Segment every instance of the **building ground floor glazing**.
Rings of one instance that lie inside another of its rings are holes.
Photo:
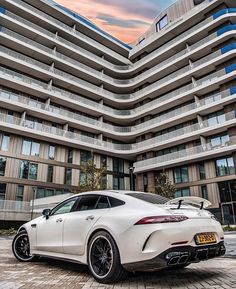
[[[94,153],[89,150],[83,150],[41,141],[31,138],[4,132],[1,132],[0,141],[0,200],[29,201],[35,197],[40,198],[58,195],[70,192],[78,192],[78,184],[85,177],[79,168],[93,158],[94,162],[98,168],[102,165],[107,166],[107,172],[103,182],[104,189],[125,190],[135,189],[142,191],[152,191],[155,186],[155,181],[161,171],[152,171],[134,175],[132,171],[132,162],[123,159]],[[236,153],[230,153],[230,154],[213,159],[201,161],[196,163],[190,163],[165,169],[170,181],[175,185],[176,191],[175,196],[199,196],[210,200],[212,204],[211,210],[223,224],[236,224],[236,177],[235,173]]]

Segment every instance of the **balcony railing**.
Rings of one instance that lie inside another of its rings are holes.
[[[197,158],[203,157],[213,151],[216,155],[216,153],[221,151],[222,149],[229,148],[235,149],[236,142],[236,138],[232,137],[229,142],[222,144],[218,146],[213,146],[210,144],[203,145],[197,146],[183,150],[164,155],[149,159],[141,161],[134,163],[135,171],[135,172],[139,172],[147,170],[146,169],[162,167],[168,165],[168,163],[172,163],[174,160],[176,164],[177,163],[183,161],[187,158],[191,157],[192,159]]]
[[[43,70],[50,75],[54,75],[59,78],[63,78],[62,81],[66,80],[73,83],[76,86],[81,86],[94,93],[102,95],[104,94],[108,96],[109,98],[118,99],[122,98],[127,99],[144,95],[144,90],[131,94],[127,95],[121,95],[110,92],[110,91],[98,88],[97,86],[81,79],[72,75],[33,59],[20,53],[14,51],[4,47],[0,45],[0,52],[6,54],[19,60],[25,61],[25,62],[35,66]],[[207,62],[211,61],[211,60],[216,58],[221,55],[221,49],[212,54],[207,56],[204,58],[195,62],[194,62],[192,66],[187,66],[157,81],[150,85],[145,89],[147,89],[146,93],[154,88],[156,90],[158,86],[166,86],[170,81],[173,82],[175,78],[179,78],[179,76],[183,77],[187,76],[185,74],[198,66],[203,64],[207,65]],[[214,79],[224,74],[226,70],[222,70],[215,73],[211,80],[209,76],[203,78],[196,82],[197,86],[206,83],[204,82],[214,81]],[[236,47],[232,46],[231,49],[236,49]],[[222,74],[219,73],[222,72]]]
[[[226,90],[220,93],[216,93],[205,99],[202,99],[199,103],[198,107],[196,103],[192,103],[170,111],[145,122],[134,126],[125,126],[127,127],[116,126],[102,122],[87,116],[82,115],[78,113],[72,112],[68,110],[41,102],[31,98],[28,96],[17,93],[4,89],[0,89],[0,98],[9,99],[9,100],[17,102],[22,105],[28,105],[29,109],[33,107],[38,108],[46,112],[51,112],[55,114],[60,116],[64,116],[72,120],[82,122],[85,126],[90,125],[94,126],[94,129],[100,129],[108,131],[110,133],[124,133],[125,135],[128,133],[133,132],[133,134],[138,133],[142,130],[148,129],[152,127],[159,126],[163,123],[177,117],[181,117],[182,114],[189,113],[198,108],[200,108],[211,103],[216,103],[220,101],[224,98],[232,95],[230,90]]]
[[[5,200],[0,200],[0,211],[7,212],[28,212],[29,214],[30,210],[30,202],[17,201]]]
[[[87,57],[90,56],[94,60],[100,62],[101,64],[101,60],[105,66],[110,65],[109,63],[103,60],[99,57],[82,48],[78,48],[78,46],[70,42],[59,36],[55,37],[55,34],[50,32],[45,29],[26,20],[8,11],[5,13],[9,16],[26,25],[29,25],[35,29],[45,34],[50,37],[55,41],[55,39],[67,45],[71,48],[75,48],[77,52],[83,52]],[[189,37],[201,28],[217,18],[210,17],[205,20],[184,32],[165,44],[161,47],[157,49],[142,60],[137,64],[138,66],[143,61],[147,62],[148,58],[152,59],[153,55],[157,55],[158,53],[162,53],[166,50],[169,50],[171,45],[176,45],[177,42],[180,41],[182,42],[184,37]],[[86,42],[91,42],[91,39],[85,35],[73,29],[73,28],[54,18],[49,16],[41,11],[23,2],[17,4],[22,6],[31,11],[31,12],[35,12],[37,16],[41,16],[45,21],[50,21],[58,27],[65,29],[69,33],[79,37],[81,39]],[[112,65],[113,68],[123,71],[126,70],[133,69],[136,65],[126,65],[122,66]],[[229,11],[229,8],[226,12],[225,8],[220,16],[229,13],[233,13],[236,11]],[[114,83],[120,84],[124,84],[123,80],[114,80]],[[193,45],[189,49],[195,48]]]
[[[30,123],[19,117],[13,116],[9,117],[9,115],[5,113],[0,113],[0,121],[11,124],[26,128],[30,130],[35,133],[45,133],[51,135],[51,137],[56,136],[63,137],[69,140],[67,142],[74,141],[82,142],[84,145],[94,147],[94,146],[100,149],[106,149],[118,151],[121,151],[128,154],[131,153],[135,153],[143,151],[149,146],[153,147],[151,148],[157,147],[164,142],[174,142],[176,137],[177,138],[180,136],[186,138],[188,137],[188,134],[194,134],[199,135],[200,131],[206,128],[218,128],[223,124],[228,125],[224,120],[229,121],[235,119],[235,111],[225,114],[225,119],[220,123],[211,125],[211,122],[205,121],[201,123],[188,126],[153,138],[139,143],[127,144],[118,144],[110,142],[103,141],[96,138],[89,137],[76,133],[52,126],[43,124],[40,122],[30,122]]]

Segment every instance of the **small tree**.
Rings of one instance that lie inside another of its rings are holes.
[[[94,191],[103,189],[103,178],[106,174],[106,170],[107,170],[106,166],[101,166],[101,168],[96,168],[96,166],[94,163],[93,159],[89,161],[88,162],[88,163],[81,166],[80,168],[80,172],[84,174],[84,176],[82,180],[80,180],[79,185],[79,190],[83,192],[90,191]]]
[[[156,182],[154,190],[154,193],[158,194],[162,196],[170,199],[174,197],[175,189],[174,185],[171,182],[168,176],[165,171],[163,171],[157,176],[155,180]]]

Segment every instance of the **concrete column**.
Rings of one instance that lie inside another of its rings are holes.
[[[204,150],[208,149],[207,148],[207,145],[206,138],[202,136],[200,136],[200,138],[201,144]]]
[[[23,126],[25,121],[26,115],[26,111],[24,111],[21,116],[20,125]]]
[[[193,63],[191,59],[189,59],[189,65],[191,69],[193,67]]]
[[[144,190],[143,179],[143,174],[139,174],[137,175],[136,176],[136,186],[135,186],[137,191],[143,191]]]
[[[53,80],[51,79],[48,83],[48,89],[51,90],[52,86],[52,84]]]
[[[54,73],[54,70],[55,64],[56,63],[52,62],[49,70],[51,70],[49,71]]]
[[[197,86],[196,81],[196,80],[193,76],[192,78],[192,82],[194,87],[196,87]]]
[[[148,181],[148,191],[153,192],[154,192],[155,185],[155,181],[154,172],[149,172],[147,173]]]
[[[195,102],[198,108],[199,106],[200,108],[200,100],[198,96],[196,95],[194,95]]]
[[[68,127],[69,127],[68,123],[67,123],[63,125],[63,132],[64,130],[63,134],[65,137],[66,132],[68,132]]]
[[[197,116],[198,123],[201,129],[202,127],[203,129],[204,125],[202,116],[198,115]]]
[[[52,99],[48,98],[45,103],[45,109],[49,109],[51,100]]]

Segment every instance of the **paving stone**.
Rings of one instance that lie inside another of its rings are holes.
[[[41,259],[37,262],[33,263],[22,263],[17,261],[11,253],[11,239],[7,238],[0,238],[0,289],[69,289],[151,289],[236,289],[236,258],[219,258],[199,263],[193,264],[182,270],[165,270],[158,272],[130,274],[128,279],[120,283],[105,285],[95,282],[89,273],[87,267],[71,263],[46,259]]]

